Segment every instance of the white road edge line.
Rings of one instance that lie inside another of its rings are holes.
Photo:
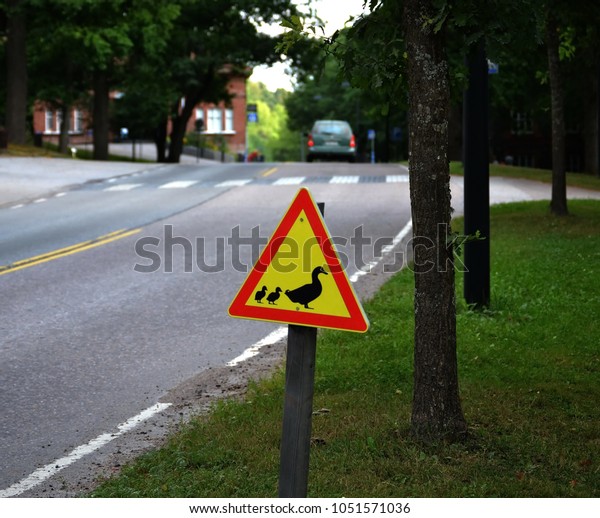
[[[288,326],[283,326],[276,329],[268,335],[245,350],[243,353],[227,363],[226,366],[234,366],[252,357],[257,355],[262,347],[273,344],[284,338],[287,334]]]
[[[141,412],[118,426],[118,431],[114,433],[105,433],[97,437],[86,444],[77,447],[64,457],[56,460],[47,465],[37,469],[32,474],[4,490],[0,490],[0,498],[17,496],[28,490],[32,489],[57,473],[87,455],[95,451],[159,413],[171,406],[171,403],[158,403]]]
[[[355,283],[360,277],[368,273],[382,261],[385,255],[393,250],[412,229],[412,218],[407,223],[399,233],[394,237],[391,245],[384,247],[382,251],[382,255],[379,259],[372,261],[365,265],[358,271],[352,275],[349,279],[351,283]]]

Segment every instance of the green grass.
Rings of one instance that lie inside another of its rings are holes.
[[[496,164],[490,164],[490,176],[500,176],[526,179],[548,183],[552,183],[552,173],[550,170],[521,167]],[[567,172],[567,185],[570,186],[596,190],[600,190],[600,177],[585,173],[579,173]],[[453,175],[463,175],[463,166],[461,162],[450,162],[450,173]]]
[[[51,148],[46,146],[42,147],[38,147],[31,145],[21,145],[9,144],[8,147],[0,150],[0,156],[21,157],[37,157],[60,158],[64,158],[67,156],[57,152],[57,147],[55,146]]]
[[[365,307],[373,327],[366,335],[331,331],[321,332],[318,341],[314,408],[317,412],[313,420],[309,497],[600,497],[600,318],[600,201],[571,201],[570,216],[560,219],[549,214],[546,202],[508,204],[492,208],[492,306],[486,312],[471,312],[461,301],[461,276],[457,276],[459,373],[463,406],[471,437],[463,444],[423,447],[411,440],[408,434],[412,387],[413,279],[409,271],[395,275]],[[280,370],[269,380],[253,385],[244,400],[219,402],[208,416],[196,418],[161,449],[147,454],[123,470],[121,475],[102,484],[92,496],[102,497],[276,497],[283,398],[283,375]]]

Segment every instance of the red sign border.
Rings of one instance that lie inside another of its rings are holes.
[[[344,271],[321,214],[308,189],[301,188],[274,232],[262,253],[229,307],[228,313],[232,317],[308,326],[360,332],[366,332],[370,324]],[[303,210],[326,260],[329,269],[349,313],[349,317],[272,308],[252,306],[246,304],[261,281],[263,274]]]

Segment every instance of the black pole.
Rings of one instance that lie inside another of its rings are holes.
[[[469,242],[464,245],[464,262],[466,269],[464,276],[464,295],[467,303],[477,308],[488,307],[490,300],[490,226],[489,203],[489,153],[488,130],[488,67],[484,43],[482,39],[472,47],[467,59],[469,83],[464,95],[463,116],[464,201],[464,235],[474,235],[478,230],[484,239]]]
[[[597,74],[596,97],[597,109],[596,132],[596,176],[600,178],[600,61],[597,65]]]
[[[317,328],[289,324],[288,329],[288,338],[286,364],[285,394],[280,459],[279,498],[305,498],[307,494],[312,420],[316,350]],[[318,203],[321,214],[324,214],[324,203]]]

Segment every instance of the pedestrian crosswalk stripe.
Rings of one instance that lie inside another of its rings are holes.
[[[386,183],[405,183],[409,182],[409,176],[407,175],[387,175],[386,178]]]
[[[333,176],[330,181],[329,183],[334,184],[344,184],[342,183],[351,184],[358,183],[361,177],[357,176]]]
[[[277,180],[272,184],[274,185],[298,185],[302,183],[307,178],[305,177],[284,177],[286,178],[281,178]]]
[[[164,184],[159,187],[161,189],[178,189],[190,187],[190,186],[195,184],[198,183],[198,180],[192,180],[190,181],[174,181]]]
[[[127,184],[120,184],[109,187],[103,190],[108,191],[128,191],[136,188],[141,186],[142,184],[139,183],[135,184],[133,183],[129,184],[125,183]]]
[[[331,177],[321,176],[314,176],[310,177],[302,176],[284,177],[274,180],[262,178],[245,178],[226,180],[216,183],[198,180],[179,180],[168,182],[157,187],[160,189],[184,189],[195,186],[208,188],[213,187],[223,188],[240,187],[248,184],[281,186],[282,185],[298,185],[306,183],[353,184],[364,183],[409,183],[409,175],[364,176],[356,175],[336,175]],[[105,187],[103,191],[129,191],[142,186],[146,188],[156,188],[157,186],[148,184],[136,183],[121,183]],[[106,182],[109,182],[116,179],[110,179]]]
[[[221,182],[215,185],[215,187],[227,187],[244,186],[254,180],[252,179],[239,179],[237,180],[229,180]]]

